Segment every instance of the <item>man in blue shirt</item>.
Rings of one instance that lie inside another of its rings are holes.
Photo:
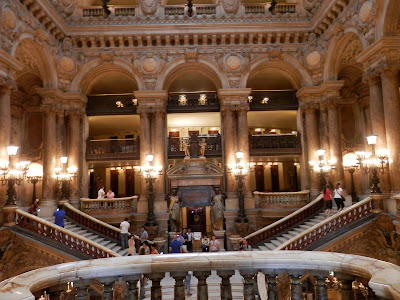
[[[64,220],[65,212],[62,205],[59,205],[57,209],[53,214],[55,218],[55,224],[61,227],[64,227]]]
[[[182,244],[180,240],[177,240],[177,234],[173,235],[173,241],[170,243],[169,250],[170,253],[182,253]]]

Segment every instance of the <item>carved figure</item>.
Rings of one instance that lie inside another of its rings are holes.
[[[185,158],[190,158],[190,141],[188,138],[186,141],[185,139],[183,146],[184,146]]]
[[[171,232],[175,232],[180,230],[181,226],[180,209],[180,205],[179,196],[176,195],[176,191],[173,191],[171,196],[170,197],[169,216],[170,224],[170,228]]]
[[[215,195],[213,198],[213,200],[211,209],[211,213],[212,229],[218,231],[224,230],[223,229],[224,207],[223,200],[223,195],[219,193],[219,188],[215,188]]]
[[[199,156],[200,158],[204,158],[205,156],[205,150],[207,145],[206,140],[207,139],[203,138],[199,141]]]

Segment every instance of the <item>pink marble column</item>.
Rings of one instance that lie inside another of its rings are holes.
[[[2,85],[0,88],[0,160],[8,160],[8,156],[6,147],[10,145],[11,121],[11,115],[10,98],[12,86],[8,85]]]
[[[159,200],[165,201],[165,174],[166,158],[165,154],[166,144],[166,130],[165,126],[166,122],[165,118],[166,114],[165,109],[157,109],[155,112],[155,120],[154,125],[155,125],[153,129],[155,138],[153,145],[154,161],[154,165],[159,165],[163,167],[163,174],[158,176],[155,185],[156,201]]]
[[[224,148],[225,164],[236,164],[236,149],[235,140],[236,132],[234,124],[234,112],[230,106],[225,106],[221,108],[222,118],[222,132],[223,136]],[[235,178],[232,174],[228,173],[226,175],[226,192],[228,197],[236,197],[236,185]]]
[[[308,156],[308,161],[317,161],[318,158],[315,151],[319,149],[319,127],[317,113],[317,105],[309,104],[311,105],[305,105],[303,108],[305,115],[306,130],[307,138],[306,137]],[[311,178],[310,183],[310,189],[312,197],[313,197],[320,193],[320,181],[318,175],[311,172],[310,177]],[[304,167],[310,169],[308,162]]]
[[[249,110],[249,105],[248,104],[237,107],[237,134],[238,138],[237,145],[237,150],[243,152],[243,160],[247,165],[250,161],[249,144],[249,135],[247,119],[247,113]],[[247,177],[246,175],[243,180],[243,190],[246,196],[251,196],[250,179],[250,172]]]
[[[399,89],[398,72],[397,68],[392,70],[386,70],[381,73],[382,88],[386,133],[387,147],[389,151],[390,172],[391,182],[391,191],[396,194],[400,192],[400,140],[399,136],[400,130],[400,98]],[[378,151],[382,147],[378,139],[376,148]]]
[[[77,168],[77,177],[73,178],[70,182],[69,195],[69,199],[72,206],[79,207],[79,181],[80,177],[79,162],[79,150],[82,146],[80,143],[80,137],[81,131],[80,129],[81,111],[69,111],[68,134],[69,139],[68,148],[68,168]]]
[[[56,135],[57,133],[57,157],[66,156],[66,145],[65,147],[66,141],[66,136],[65,119],[64,110],[58,110],[57,113],[56,121],[57,125],[57,130]]]
[[[328,111],[328,106],[326,102],[322,102],[324,103],[320,103],[320,138],[321,148],[326,150],[326,159],[330,159],[331,150],[330,147],[330,138],[329,140],[330,134],[329,130]]]
[[[382,87],[380,77],[376,76],[371,76],[368,80],[370,95],[370,100],[369,105],[371,128],[371,133],[378,136],[379,149],[387,148],[385,118],[384,113],[383,98]],[[380,176],[380,188],[383,193],[390,193],[391,187],[390,172],[386,172],[386,173]],[[372,151],[367,144],[364,136],[364,140],[366,151]]]
[[[330,159],[336,159],[335,171],[334,172],[335,176],[334,178],[335,182],[333,182],[334,185],[339,182],[344,186],[344,174],[343,165],[341,140],[341,136],[339,128],[340,128],[338,114],[338,108],[336,99],[328,103],[328,121],[329,133],[330,155]]]
[[[146,164],[146,156],[147,154],[151,154],[151,128],[150,124],[151,120],[151,114],[150,114],[148,109],[139,109],[138,107],[138,112],[140,116],[140,165],[142,166]],[[141,198],[147,194],[146,188],[147,186],[144,179],[142,177],[141,184],[141,193],[140,191]]]
[[[42,194],[41,207],[42,211],[42,215],[47,216],[51,216],[54,211],[56,207],[56,201],[54,193],[55,189],[55,178],[54,178],[56,163],[56,107],[54,102],[51,102],[52,98],[46,101],[45,97],[41,108],[44,113],[44,128],[43,151],[43,173]]]

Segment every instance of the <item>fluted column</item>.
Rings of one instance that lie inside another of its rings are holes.
[[[165,153],[166,145],[166,131],[165,124],[166,126],[165,117],[166,115],[165,108],[163,109],[160,108],[155,111],[154,116],[155,114],[155,118],[154,138],[155,136],[153,149],[154,157],[154,164],[157,165],[163,166],[163,170],[162,175],[159,175],[155,183],[155,200],[158,201],[165,202],[165,187],[166,157]]]
[[[174,291],[174,299],[177,300],[184,300],[185,298],[185,290],[184,279],[186,278],[187,274],[187,272],[171,272],[171,278],[172,276],[175,280]]]
[[[381,72],[382,89],[383,95],[384,115],[386,132],[387,147],[389,151],[390,177],[392,178],[391,184],[391,191],[395,194],[400,192],[400,174],[400,141],[399,137],[400,127],[400,99],[398,75],[399,71],[398,69],[389,69]],[[380,141],[377,142],[377,150],[381,149]]]
[[[312,104],[302,107],[305,114],[306,129],[307,139],[306,138],[308,153],[308,161],[310,161],[317,161],[316,152],[319,148],[319,134],[318,125],[317,110],[317,106]],[[312,173],[310,176],[311,180],[310,181],[310,189],[312,197],[320,193],[320,181],[317,175]],[[307,161],[307,165],[302,167],[309,168],[308,162]]]
[[[68,134],[69,138],[68,149],[68,167],[78,168],[78,172],[80,172],[79,168],[79,150],[81,146],[80,143],[80,135],[81,131],[80,129],[81,111],[69,111]],[[73,179],[70,183],[69,196],[70,201],[73,206],[78,207],[79,205],[79,174],[78,177]]]
[[[222,132],[223,136],[224,148],[225,164],[233,164],[237,161],[235,156],[236,150],[235,143],[236,133],[234,123],[234,113],[231,106],[221,107],[222,119],[222,126],[223,124]],[[236,193],[236,185],[235,178],[232,174],[226,173],[226,193],[229,198],[235,197]]]
[[[211,275],[211,271],[194,271],[193,274],[198,280],[197,291],[197,299],[200,300],[208,300],[208,291],[207,278]]]
[[[344,187],[344,173],[342,161],[342,153],[341,138],[339,121],[338,114],[338,105],[335,100],[328,102],[328,119],[329,135],[329,139],[331,159],[336,159],[335,170],[335,183],[340,182]]]
[[[53,98],[44,98],[41,109],[44,113],[44,124],[43,159],[43,178],[42,189],[41,212],[43,216],[51,216],[53,213],[57,205],[54,193],[55,189],[55,182],[54,175],[56,164],[56,111],[56,104]]]
[[[151,300],[161,300],[162,298],[162,288],[160,283],[163,278],[164,278],[165,274],[164,273],[160,273],[154,272],[156,273],[147,274],[146,276],[152,281],[151,292]]]
[[[217,273],[218,276],[221,277],[220,292],[221,296],[221,300],[232,300],[232,290],[231,286],[230,279],[234,274],[236,272],[229,270],[218,270]]]
[[[378,136],[379,149],[387,149],[386,134],[385,117],[383,103],[383,97],[381,80],[379,76],[371,76],[368,78],[368,82],[370,94],[370,100],[369,104],[370,108],[371,133]],[[391,187],[390,172],[386,172],[380,176],[380,188],[383,193],[390,193]],[[369,147],[364,136],[364,141],[367,151],[372,151],[366,147]],[[370,191],[368,188],[368,194]]]

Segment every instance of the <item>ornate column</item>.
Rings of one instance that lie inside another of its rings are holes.
[[[399,82],[398,78],[399,70],[398,68],[392,68],[381,71],[382,90],[386,131],[387,147],[389,151],[389,163],[391,183],[391,189],[392,193],[400,193],[400,181],[397,179],[400,178],[400,141],[399,137],[400,127],[400,103]],[[379,140],[378,147],[382,147]]]
[[[56,134],[57,136],[56,144],[57,144],[56,152],[57,154],[57,158],[58,158],[62,156],[66,156],[66,138],[65,117],[65,113],[63,108],[60,108],[57,112],[56,118],[57,128]]]
[[[211,275],[211,271],[194,271],[193,274],[198,280],[197,293],[197,299],[200,300],[208,300],[208,291],[207,278]]]

